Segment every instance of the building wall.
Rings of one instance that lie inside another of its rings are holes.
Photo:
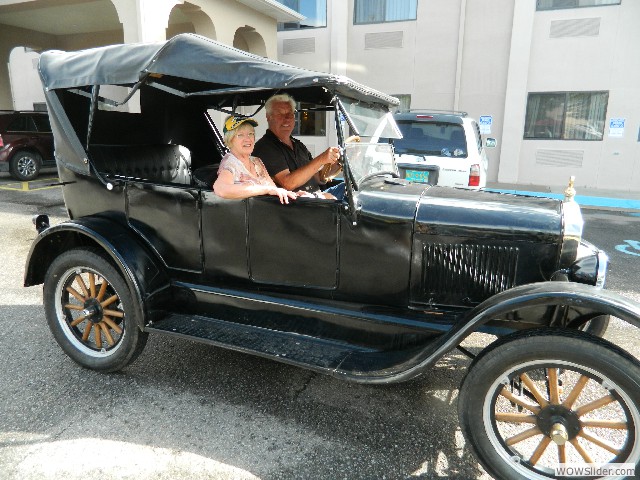
[[[346,29],[346,74],[355,80],[391,94],[411,94],[411,108],[463,110],[476,119],[482,115],[491,115],[493,120],[491,136],[498,139],[498,148],[489,150],[489,181],[565,186],[570,175],[576,175],[576,185],[602,189],[639,190],[640,174],[640,65],[636,48],[640,43],[640,2],[625,0],[620,5],[545,11],[536,11],[536,0],[491,0],[418,0],[417,20],[363,25],[353,24],[354,0],[327,0],[327,28],[278,32],[278,56],[281,61],[311,69],[340,73],[331,57],[330,40],[336,38],[335,29]],[[610,92],[603,141],[523,140],[527,96],[529,92],[608,90]],[[586,19],[599,19],[598,35],[576,35],[575,24]],[[608,137],[608,120],[615,117],[626,118],[626,130],[623,138]],[[581,164],[563,162],[565,151],[580,152]],[[333,139],[308,138],[318,151]],[[567,21],[567,34],[557,37],[558,26]],[[334,23],[332,14],[340,8],[348,10]],[[541,150],[545,155],[544,165],[537,159]],[[548,163],[555,153],[558,161]]]

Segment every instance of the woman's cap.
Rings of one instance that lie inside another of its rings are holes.
[[[255,127],[259,125],[254,119],[245,117],[234,116],[230,116],[225,121],[223,129],[223,133],[227,133],[229,131],[236,129],[244,123],[248,123]]]

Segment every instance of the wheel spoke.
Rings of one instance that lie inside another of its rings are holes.
[[[524,384],[525,384],[541,407],[545,408],[548,404],[548,402],[540,392],[536,386],[526,373],[521,373],[520,377]]]
[[[94,331],[94,337],[95,343],[97,348],[102,348],[101,328],[97,325],[96,324]]]
[[[115,341],[111,335],[107,326],[104,322],[102,322],[98,324],[101,328],[103,333],[104,333],[107,340],[108,344],[112,346],[115,345]]]
[[[519,398],[513,394],[504,387],[500,393],[500,394],[506,398],[510,401],[530,411],[535,414],[539,413],[540,409],[538,406],[534,405],[523,400]]]
[[[65,304],[64,307],[64,308],[68,309],[77,310],[84,310],[84,306],[82,305],[69,304]]]
[[[587,463],[594,463],[592,459],[589,455],[579,443],[577,438],[574,438],[570,440],[569,441],[582,457],[585,461]]]
[[[620,420],[610,420],[590,419],[586,419],[581,421],[582,428],[583,427],[604,428],[624,430],[628,429],[628,425],[627,422]]]
[[[590,434],[583,430],[577,435],[592,443],[616,455],[620,455],[621,451],[607,442],[600,438]]]
[[[82,315],[73,320],[69,325],[70,327],[74,327],[78,325],[83,322],[86,318],[86,315]]]
[[[563,406],[567,408],[571,408],[573,404],[579,396],[590,378],[584,375],[581,376],[574,386],[572,390],[567,397],[563,403]]]
[[[118,325],[110,318],[106,316],[103,316],[103,321],[113,330],[118,334],[122,334],[122,330],[119,325]]]
[[[532,428],[531,428],[509,438],[505,439],[505,443],[510,446],[525,440],[532,437],[536,435],[542,434],[541,430],[537,426]]]
[[[100,302],[105,293],[108,286],[108,285],[107,281],[103,278],[102,281],[102,285],[101,283],[100,289],[96,298]]]
[[[86,342],[87,341],[93,326],[93,324],[92,322],[88,322],[86,327],[84,331],[82,336],[82,340]]]
[[[112,296],[105,300],[101,302],[101,306],[104,308],[113,303],[119,299],[118,295],[112,295]]]
[[[547,370],[549,390],[549,395],[550,403],[555,405],[560,404],[560,395],[558,385],[558,370],[555,368],[549,368]]]
[[[566,463],[566,449],[565,445],[557,445],[558,449],[558,459],[559,463]]]
[[[75,279],[78,284],[80,287],[83,293],[85,298],[89,298],[89,292],[87,288],[81,275],[77,274],[76,273]]]
[[[103,314],[112,317],[124,318],[124,313],[119,311],[105,309],[104,311],[103,309]]]
[[[511,423],[519,423],[536,424],[536,416],[527,414],[517,413],[496,413],[495,416],[496,421]]]
[[[89,272],[89,286],[91,297],[95,298],[96,294],[95,274],[93,272]]]
[[[533,453],[529,461],[532,465],[536,464],[544,453],[551,441],[551,437],[544,436]]]
[[[66,287],[66,291],[69,293],[79,301],[83,303],[87,299],[84,297],[72,287],[71,286],[67,286],[69,287]]]
[[[594,410],[598,409],[611,403],[615,401],[615,398],[609,394],[597,400],[591,402],[582,406],[575,410],[576,415],[579,417]]]

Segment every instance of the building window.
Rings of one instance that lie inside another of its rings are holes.
[[[354,24],[364,24],[390,22],[412,20],[416,20],[417,16],[417,0],[355,0],[354,15]]]
[[[294,135],[309,136],[326,136],[326,115],[324,111],[313,111],[317,106],[313,104],[301,102],[297,104],[297,109],[295,114],[296,118],[296,124],[293,133]]]
[[[399,99],[400,103],[400,104],[392,110],[395,112],[409,111],[411,106],[411,95],[409,94],[393,94],[391,95]]]
[[[299,22],[278,22],[278,31],[302,29],[309,28],[326,27],[327,23],[327,9],[326,0],[279,0],[280,3],[293,10],[307,17]]]
[[[537,10],[546,10],[563,9],[598,6],[615,5],[619,5],[622,0],[537,0]]]
[[[608,98],[608,92],[556,92],[554,93],[530,93],[528,97],[525,124],[524,139],[585,140],[602,140],[603,138]]]

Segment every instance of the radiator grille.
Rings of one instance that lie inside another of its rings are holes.
[[[518,255],[518,249],[514,247],[475,245],[445,244],[429,244],[424,246],[423,257],[423,268],[424,276],[423,281],[425,298],[436,301],[455,298],[461,301],[476,303],[515,285],[516,270]]]

